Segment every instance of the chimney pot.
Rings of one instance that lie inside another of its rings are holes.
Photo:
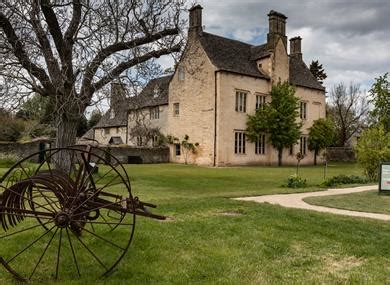
[[[193,34],[197,35],[201,34],[203,30],[202,25],[202,6],[198,4],[189,9],[189,34]]]
[[[286,47],[287,47],[286,26],[286,21],[287,17],[284,14],[271,10],[268,15],[269,19],[269,32],[267,36],[267,40],[268,44],[271,49],[275,48],[277,42],[279,38],[281,38],[285,46]]]
[[[290,54],[291,56],[295,56],[301,58],[302,58],[301,45],[301,41],[303,39],[299,36],[295,37],[290,39]]]

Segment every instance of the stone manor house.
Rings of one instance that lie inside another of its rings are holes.
[[[102,144],[124,144],[134,146],[145,146],[145,139],[141,136],[133,136],[131,132],[135,126],[140,114],[148,125],[159,130],[162,134],[177,137],[181,142],[186,134],[190,142],[200,143],[196,154],[191,154],[189,162],[201,165],[217,166],[236,165],[270,165],[277,164],[277,151],[268,143],[268,134],[263,134],[257,143],[252,143],[247,140],[245,134],[247,114],[252,114],[265,103],[271,100],[269,94],[273,83],[280,81],[287,81],[296,87],[296,95],[300,100],[300,117],[296,119],[303,122],[301,138],[296,144],[284,150],[283,157],[283,164],[296,164],[295,154],[300,151],[305,155],[302,164],[312,164],[314,155],[308,150],[307,143],[308,130],[316,119],[325,117],[325,89],[313,76],[302,58],[300,36],[289,39],[291,49],[287,52],[286,16],[275,11],[269,13],[269,30],[266,43],[257,46],[211,34],[202,30],[202,6],[196,5],[189,10],[189,19],[188,42],[184,52],[173,74],[151,80],[137,98],[123,98],[119,84],[112,84],[110,108],[93,130],[93,137]],[[179,143],[170,145],[170,162],[184,162],[183,151]],[[135,99],[140,99],[138,104],[133,104]],[[149,145],[157,142],[152,140]]]

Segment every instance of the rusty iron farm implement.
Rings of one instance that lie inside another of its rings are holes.
[[[0,264],[18,280],[23,281],[48,277],[57,279],[60,274],[90,275],[97,274],[105,277],[115,268],[127,252],[134,234],[136,215],[165,220],[165,217],[150,213],[145,207],[156,207],[151,204],[142,202],[131,194],[130,180],[122,164],[111,154],[99,148],[90,146],[85,147],[75,146],[73,147],[48,149],[29,156],[14,165],[0,180],[0,219],[3,231],[0,235]],[[53,162],[57,159],[68,159],[70,165],[66,171],[55,169]],[[104,171],[96,171],[98,164]],[[40,158],[41,163],[30,163]]]

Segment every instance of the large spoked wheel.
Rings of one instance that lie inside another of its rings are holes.
[[[30,156],[16,164],[3,176],[0,186],[1,199],[0,208],[0,219],[3,230],[0,229],[0,261],[5,268],[17,278],[21,280],[39,279],[51,272],[53,278],[72,275],[80,276],[85,275],[105,276],[111,272],[127,252],[133,237],[135,224],[135,212],[129,179],[124,168],[114,156],[98,148],[75,147],[51,149]],[[66,159],[70,162],[67,170],[55,169],[55,159]],[[36,161],[44,156],[43,162],[37,164],[30,161]]]

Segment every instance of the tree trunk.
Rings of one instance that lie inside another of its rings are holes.
[[[317,163],[317,154],[318,152],[315,148],[314,153],[314,164],[316,167]]]
[[[70,146],[75,145],[76,141],[76,136],[78,124],[78,120],[68,120],[62,117],[57,120],[57,126],[56,147],[61,148]],[[54,160],[54,164],[56,169],[60,169],[66,172],[69,172],[71,165],[71,152],[61,151],[55,155]]]
[[[278,166],[282,166],[282,159],[283,149],[278,149]]]

